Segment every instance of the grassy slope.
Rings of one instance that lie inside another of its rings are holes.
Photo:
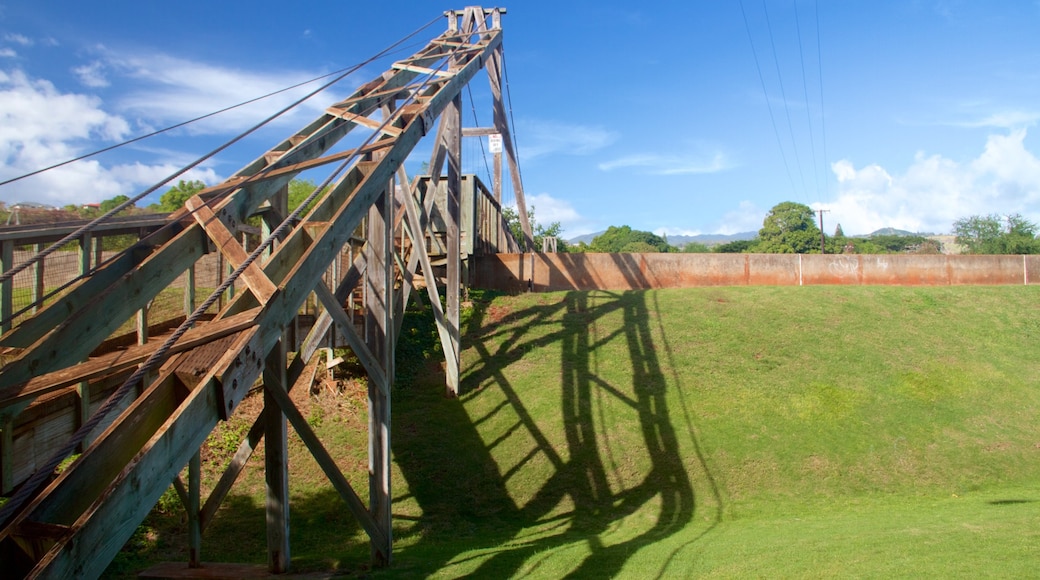
[[[1039,288],[753,287],[636,292],[561,293],[500,297],[478,307],[465,327],[461,400],[446,399],[437,369],[401,368],[408,381],[394,390],[394,460],[395,565],[373,576],[596,577],[872,576],[1033,575],[1040,555],[1040,398],[1034,342],[1040,335]],[[293,490],[293,556],[296,569],[364,570],[369,555],[366,540],[295,438],[290,463]],[[204,538],[204,559],[264,562],[261,466],[256,462]],[[365,475],[364,402],[310,398],[303,411],[361,491]],[[421,349],[411,340],[400,349],[414,361]]]
[[[1040,333],[1040,310],[1034,288],[760,287],[616,293],[566,293],[497,298],[469,327],[461,411],[449,402],[398,396],[397,460],[414,496],[398,503],[395,511],[418,519],[403,521],[395,574],[406,573],[561,576],[752,575],[859,574],[880,576],[987,572],[998,575],[1031,573],[1040,554],[1040,438],[1035,341]],[[401,432],[442,416],[416,439]]]

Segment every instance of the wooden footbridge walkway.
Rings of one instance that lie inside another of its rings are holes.
[[[461,175],[462,137],[500,134],[528,248],[532,239],[503,94],[502,10],[470,7],[447,13],[448,30],[267,151],[223,183],[205,189],[126,250],[107,259],[91,245],[112,221],[108,217],[76,229],[47,249],[41,236],[35,257],[15,263],[15,241],[0,240],[3,367],[0,371],[0,479],[7,500],[0,509],[0,557],[4,577],[99,577],[172,481],[182,498],[189,524],[189,566],[197,566],[204,530],[262,436],[265,450],[269,571],[286,572],[290,562],[287,423],[293,427],[370,538],[374,563],[383,566],[391,561],[390,419],[395,345],[414,279],[424,279],[445,355],[448,393],[457,393],[459,372],[459,298],[465,275],[463,258],[477,239],[484,252],[517,250],[499,213],[502,162],[498,155],[491,193]],[[339,333],[368,371],[369,476],[367,497],[344,477],[287,393],[331,329]],[[262,383],[264,408],[215,489],[205,498],[200,491],[200,447],[217,424],[233,415],[248,391]],[[58,293],[43,297],[43,264],[50,249],[71,240],[80,242],[82,273]],[[494,126],[462,128],[462,91],[483,70],[491,84]],[[147,330],[158,322],[142,315],[164,290],[181,282],[186,309],[170,326],[175,331],[149,339]],[[195,267],[216,254],[231,271],[217,287],[195,296]],[[304,204],[290,213],[287,202],[288,183],[303,171],[327,175]],[[409,178],[402,163],[423,138],[433,139],[429,178]],[[11,308],[16,278],[36,275],[32,307],[16,313]],[[106,352],[106,345],[136,319],[139,345]],[[303,304],[320,303],[320,312],[306,336],[294,332]],[[248,219],[261,219],[261,244],[246,248],[239,233]],[[352,317],[353,295],[361,296],[364,324],[359,332]],[[430,252],[442,241],[443,275],[436,275]],[[358,147],[335,148],[347,134],[361,137]]]

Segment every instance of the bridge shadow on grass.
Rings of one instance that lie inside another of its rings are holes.
[[[702,454],[686,398],[694,386],[678,384],[677,375],[666,376],[660,357],[671,357],[652,292],[611,293],[599,291],[544,295],[542,303],[518,312],[477,309],[466,330],[461,402],[441,398],[433,384],[395,400],[394,457],[410,493],[394,499],[398,545],[391,573],[431,573],[438,570],[449,576],[505,577],[532,574],[543,576],[612,577],[632,561],[640,576],[675,574],[678,558],[721,521],[722,499]]]

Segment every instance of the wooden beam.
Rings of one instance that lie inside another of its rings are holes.
[[[376,384],[385,392],[387,388],[387,381],[385,373],[378,360],[362,339],[358,337],[352,322],[347,316],[341,304],[323,282],[319,282],[313,290],[325,308],[341,335],[348,344],[365,368],[372,382]]]
[[[124,351],[114,352],[91,359],[84,363],[31,379],[20,384],[13,385],[0,390],[0,409],[30,401],[42,395],[73,386],[83,381],[91,381],[104,376],[128,372],[134,369],[146,360],[159,347],[158,342],[130,347]],[[187,331],[181,339],[170,348],[170,355],[186,351],[211,342],[215,339],[228,336],[256,324],[255,320],[260,308],[251,310],[225,319],[214,321]]]
[[[248,254],[225,223],[217,215],[200,197],[196,195],[186,201],[185,205],[192,213],[197,222],[201,225],[222,255],[227,259],[233,269],[237,269],[248,260]],[[254,261],[243,271],[241,278],[261,303],[265,303],[271,299],[278,290],[264,272],[258,263]]]
[[[198,237],[188,235],[177,238],[162,250],[151,255],[137,268],[123,276],[120,283],[114,283],[70,315],[66,313],[64,322],[56,325],[56,329],[39,340],[18,358],[7,365],[0,374],[0,392],[5,392],[11,387],[25,382],[36,376],[69,367],[87,358],[90,352],[151,298],[170,285],[186,268],[203,254],[206,249],[201,227],[194,231]],[[23,402],[0,410],[0,417],[19,414],[29,402]],[[49,306],[44,312],[52,311],[53,306]]]
[[[373,541],[385,542],[382,532],[377,526],[359,497],[339,469],[334,460],[328,453],[307,422],[292,402],[284,388],[271,388],[275,385],[265,384],[265,390],[270,392],[298,435],[305,444],[336,490]]]
[[[201,508],[201,452],[197,449],[189,462],[188,471],[188,480],[187,501],[184,507],[187,513],[188,541],[189,554],[188,562],[189,568],[201,568],[201,539],[202,529],[200,516]]]
[[[445,134],[445,146],[448,155],[447,204],[447,212],[444,216],[447,232],[447,281],[445,291],[447,329],[451,342],[451,350],[445,352],[447,370],[446,377],[447,381],[446,388],[449,396],[457,397],[459,393],[459,385],[458,381],[460,362],[459,356],[460,334],[460,269],[461,240],[460,233],[461,209],[460,201],[461,190],[461,94],[455,97],[450,106],[446,108],[443,117],[447,127]]]
[[[271,394],[272,390],[287,390],[285,339],[279,341],[266,357],[263,374],[265,387],[264,393],[265,455],[266,508],[268,569],[273,575],[287,572],[290,566],[288,452],[287,425],[285,416],[278,407],[277,401]]]
[[[378,130],[388,135],[395,137],[400,135],[400,129],[389,124],[385,124],[381,122],[362,115],[355,114],[335,107],[330,107],[325,111],[329,114],[345,120],[365,127],[374,130]]]

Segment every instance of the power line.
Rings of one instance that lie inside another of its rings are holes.
[[[739,2],[749,42],[768,111],[774,133],[784,166],[792,188],[792,192],[797,196],[797,189],[794,183],[790,168],[775,119],[760,64],[754,44],[749,23],[746,12],[744,7],[743,0]]]
[[[0,525],[2,525],[31,498],[59,464],[77,448],[89,432],[98,426],[104,419],[143,378],[148,372],[156,369],[176,342],[183,336],[236,280],[278,239],[282,239],[297,222],[307,207],[358,155],[387,126],[395,119],[403,107],[398,107],[394,114],[388,115],[379,128],[371,133],[361,147],[355,148],[355,153],[346,159],[291,212],[247,257],[218,288],[213,291],[194,311],[120,387],[116,389],[86,423],[77,429],[69,440],[40,467],[30,477],[0,509]],[[429,84],[461,48],[459,47],[449,54],[438,69],[429,73],[419,90],[413,92],[403,104],[407,105],[415,101],[423,88]]]
[[[805,69],[805,62],[799,15],[798,16],[797,0],[793,0],[793,5],[795,16],[796,30],[798,41],[799,53],[802,77],[803,91],[806,107],[806,114],[808,126],[812,160],[813,180],[816,187],[816,193],[818,200],[820,195],[819,178],[819,172],[815,147],[813,130],[812,117],[809,105],[809,99],[807,87],[807,77]]]
[[[14,267],[0,275],[0,282],[8,280],[53,253],[66,244],[81,237],[85,233],[91,231],[98,225],[157,190],[165,184],[179,177],[277,118],[352,74],[363,66],[380,58],[440,19],[437,17],[363,62],[352,67],[332,80],[299,99],[213,150],[134,197],[129,199],[97,218],[61,239],[28,260]]]
[[[319,76],[221,109],[145,134],[130,139],[86,154],[3,181],[0,181],[0,187],[30,177],[76,162],[96,156],[194,123],[277,95],[348,71],[355,72],[362,66],[369,63],[372,59],[364,62]],[[376,58],[382,57],[385,53],[380,53]],[[431,24],[427,24],[424,28]]]
[[[790,111],[782,78],[782,74],[776,49],[769,15],[765,0],[762,0],[763,11],[764,11],[772,52],[785,113],[792,142],[792,146],[800,179],[802,184],[803,192],[807,190],[797,145],[797,140],[794,134]]]
[[[819,14],[819,2],[815,2],[815,13],[817,42],[818,64],[819,71],[818,76],[819,81],[820,99],[821,133],[823,149],[824,188],[827,193],[828,200],[831,199],[829,186],[830,182],[829,176],[830,172],[827,167],[828,160],[827,145],[826,114],[825,116],[822,64],[822,49]]]
[[[521,191],[524,191],[517,134],[518,128],[514,118],[508,70],[506,63],[504,50],[501,55],[503,76],[505,81],[506,95],[511,128],[510,133],[515,160],[514,161],[519,183],[517,185]],[[514,200],[516,195],[514,187]]]

